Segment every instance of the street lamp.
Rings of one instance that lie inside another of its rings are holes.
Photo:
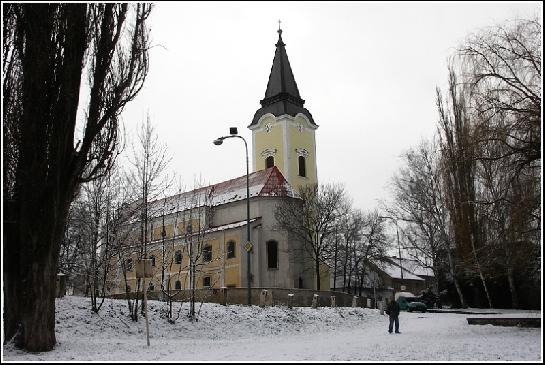
[[[378,218],[385,219],[389,219],[393,220],[396,226],[397,239],[399,254],[399,259],[401,275],[401,279],[403,280],[403,271],[401,255],[401,249],[399,239],[399,231],[397,221],[398,220],[394,218],[389,216],[381,216]]]
[[[247,242],[244,247],[247,252],[247,286],[248,290],[247,295],[247,301],[248,305],[251,305],[251,278],[250,253],[252,246],[250,239],[250,214],[249,191],[249,172],[248,151],[247,142],[243,137],[238,135],[237,127],[230,127],[230,136],[224,136],[220,137],[213,141],[214,145],[221,145],[225,139],[230,138],[241,138],[244,142],[246,154],[246,185],[247,225]]]

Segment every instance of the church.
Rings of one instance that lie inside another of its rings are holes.
[[[284,288],[315,289],[316,281],[313,261],[300,242],[289,232],[278,226],[274,214],[279,201],[286,199],[298,199],[297,191],[300,187],[317,183],[317,166],[315,132],[318,127],[300,95],[282,38],[282,30],[279,29],[273,62],[264,97],[248,128],[252,131],[252,172],[248,175],[249,195],[249,230],[247,212],[247,175],[158,200],[149,203],[148,237],[145,255],[151,259],[151,278],[146,280],[149,291],[219,288],[247,288],[248,282],[252,288]],[[123,260],[115,264],[109,275],[108,286],[110,295],[133,292],[137,290],[136,263],[140,254],[141,221],[134,219],[128,226]],[[329,290],[329,269],[325,265],[321,268],[320,281],[321,290]]]

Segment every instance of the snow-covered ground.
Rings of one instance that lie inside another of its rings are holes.
[[[188,303],[182,304],[180,317],[174,324],[168,323],[163,313],[167,303],[150,300],[150,347],[146,347],[145,320],[141,317],[136,324],[128,318],[126,301],[107,299],[99,315],[90,312],[89,298],[67,296],[57,300],[57,345],[53,351],[34,354],[16,350],[12,344],[3,345],[2,361],[159,361],[328,361],[509,361],[542,361],[542,328],[523,328],[486,325],[468,325],[466,320],[470,315],[447,313],[400,313],[400,334],[387,333],[388,317],[380,314],[378,310],[361,308],[303,308],[269,307],[203,304],[197,322],[190,322],[185,316],[189,307]],[[501,316],[523,315],[541,317],[541,312],[503,310]],[[180,309],[180,303],[175,303],[175,310]]]

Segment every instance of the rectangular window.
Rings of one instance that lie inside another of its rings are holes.
[[[209,245],[205,245],[202,252],[203,254],[203,261],[206,262],[210,262],[212,259],[212,247]]]
[[[180,250],[177,250],[175,253],[175,264],[181,264],[182,260],[182,254]]]
[[[233,241],[229,241],[227,245],[227,258],[234,258],[235,256],[235,242]]]
[[[271,269],[277,269],[278,267],[278,243],[275,241],[270,241],[268,242],[267,243],[267,256],[268,268]]]
[[[203,287],[210,287],[211,285],[211,278],[209,277],[204,277],[203,280]]]

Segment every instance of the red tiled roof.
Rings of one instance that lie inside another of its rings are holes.
[[[293,196],[294,192],[290,185],[276,166],[270,168],[254,172],[249,175],[248,180],[250,191],[250,196]],[[212,195],[216,195],[243,190],[244,198],[246,193],[246,175],[240,177],[222,182],[208,187],[212,189]]]
[[[241,200],[246,198],[246,174],[239,177],[212,185],[175,195],[166,198],[166,202],[162,199],[151,202],[149,208],[153,215],[162,215],[164,209],[167,214],[185,210],[191,207],[197,207],[205,205],[214,206]],[[296,197],[297,195],[280,171],[275,165],[273,167],[251,173],[248,177],[250,197],[279,196],[285,196]]]

